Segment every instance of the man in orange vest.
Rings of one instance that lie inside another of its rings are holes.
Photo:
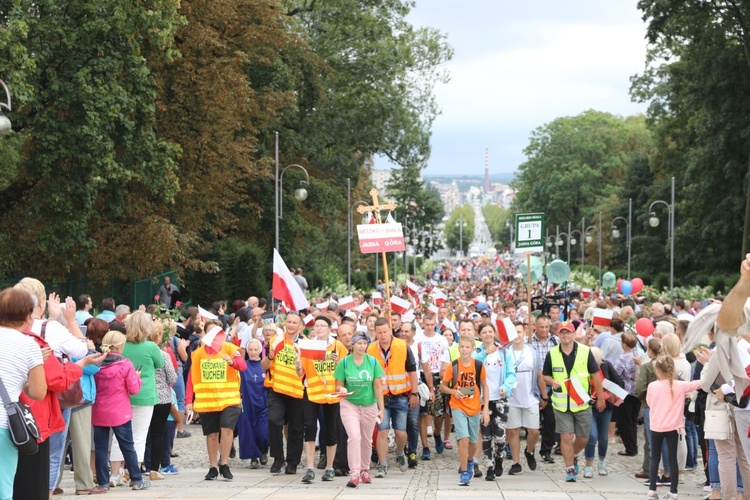
[[[289,312],[286,317],[284,334],[270,337],[268,353],[261,361],[261,369],[270,371],[272,375],[267,401],[270,454],[274,459],[270,471],[274,474],[279,473],[285,462],[283,448],[283,429],[285,422],[288,423],[287,452],[285,474],[295,474],[301,459],[304,426],[302,368],[296,344],[301,334],[302,320],[296,312]]]
[[[229,342],[224,342],[218,352],[210,346],[203,344],[191,354],[191,367],[189,372],[186,390],[186,402],[192,402],[185,405],[186,412],[190,414],[194,411],[200,414],[200,421],[203,433],[206,437],[210,468],[204,479],[209,480],[216,479],[219,474],[228,481],[234,478],[227,464],[234,437],[234,429],[241,413],[240,372],[245,370],[246,364],[237,346]],[[217,321],[214,325],[208,322],[207,327],[212,329],[207,334],[222,328]],[[217,470],[217,458],[220,464]]]
[[[409,409],[419,406],[419,397],[416,361],[411,350],[403,340],[394,337],[388,320],[380,317],[375,324],[376,341],[371,343],[366,353],[376,358],[381,365],[385,374],[381,380],[381,385],[384,397],[385,411],[384,421],[379,423],[376,447],[379,462],[375,478],[381,478],[387,475],[388,432],[392,425],[394,430],[397,449],[397,462],[401,471],[405,472],[408,468],[404,450],[407,439],[407,418]]]

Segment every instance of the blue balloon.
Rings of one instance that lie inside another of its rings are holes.
[[[632,292],[633,287],[631,282],[627,280],[626,280],[621,283],[621,290],[624,295],[630,295]]]

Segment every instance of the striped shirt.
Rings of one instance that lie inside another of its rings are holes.
[[[28,374],[31,369],[43,363],[41,350],[33,339],[16,330],[0,327],[0,378],[12,402],[18,402],[22,390],[28,379]],[[4,405],[0,405],[0,428],[8,429],[7,414]]]

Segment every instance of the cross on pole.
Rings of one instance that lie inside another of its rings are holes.
[[[392,210],[396,208],[396,203],[379,204],[378,199],[379,192],[376,188],[372,188],[369,193],[373,200],[373,204],[371,206],[361,205],[357,207],[357,211],[361,214],[364,214],[369,211],[374,213],[375,219],[377,224],[382,224],[380,213],[381,210]],[[387,253],[381,252],[384,271],[385,283],[386,299],[389,303],[388,314],[389,323],[391,323],[390,296],[390,287],[386,254]]]

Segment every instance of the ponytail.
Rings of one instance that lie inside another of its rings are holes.
[[[655,369],[659,370],[662,374],[666,375],[669,381],[670,387],[670,392],[672,399],[674,399],[673,386],[673,381],[675,377],[675,367],[673,359],[667,355],[663,354],[658,356],[654,362]]]
[[[122,333],[118,331],[110,331],[105,334],[102,340],[101,349],[103,353],[107,354],[111,352],[113,348],[116,348],[120,353],[126,342],[126,336]]]

